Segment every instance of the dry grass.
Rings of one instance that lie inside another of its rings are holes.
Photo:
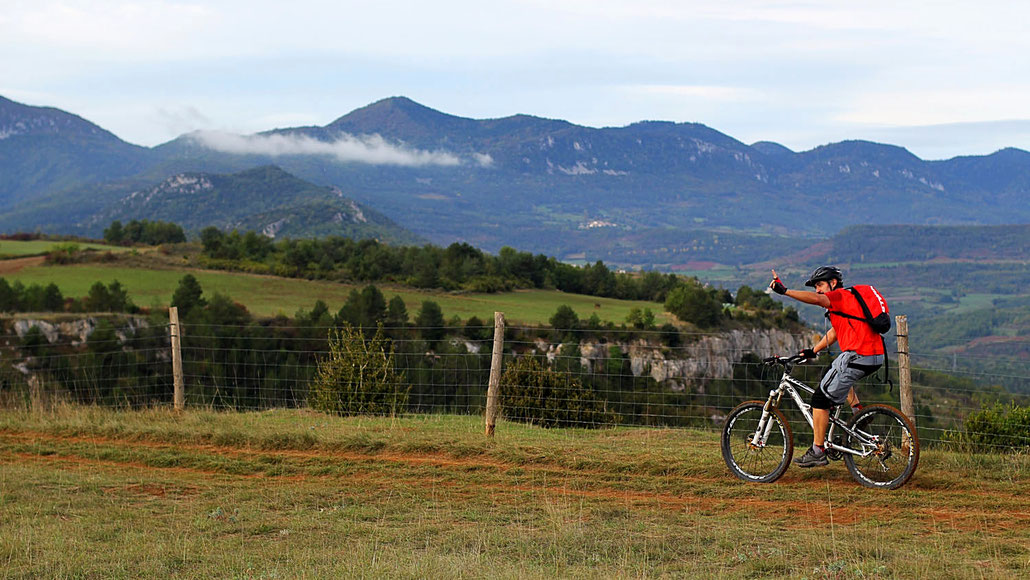
[[[653,429],[545,430],[502,422],[494,439],[485,439],[479,417],[336,418],[305,411],[235,413],[148,411],[124,412],[58,405],[48,412],[0,411],[0,556],[4,577],[485,577],[790,576],[818,578],[953,577],[1012,577],[1030,574],[1030,510],[1025,501],[1030,465],[1027,455],[974,456],[927,450],[911,483],[894,493],[869,490],[852,483],[843,465],[809,471],[794,469],[773,486],[748,485],[733,478],[722,464],[715,432]]]

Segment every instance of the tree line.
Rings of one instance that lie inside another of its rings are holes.
[[[288,277],[316,278],[358,282],[383,282],[450,291],[496,292],[522,288],[548,288],[565,292],[612,298],[661,302],[682,281],[677,275],[654,272],[635,274],[612,271],[600,261],[581,267],[561,262],[555,258],[503,247],[496,257],[466,243],[454,243],[445,248],[432,245],[418,246],[390,246],[374,240],[356,240],[332,236],[320,239],[287,239],[275,241],[252,231],[226,233],[213,226],[200,231],[200,239],[208,265],[220,268],[256,271]]]
[[[105,312],[134,313],[140,310],[129,297],[126,290],[117,279],[106,285],[98,281],[91,286],[86,296],[79,298],[66,298],[55,283],[44,285],[36,283],[25,285],[19,280],[10,283],[4,278],[0,277],[0,312]]]
[[[186,236],[182,227],[174,223],[159,221],[139,220],[133,219],[124,225],[119,221],[113,221],[103,232],[104,240],[112,244],[121,245],[141,244],[156,245],[186,242]]]

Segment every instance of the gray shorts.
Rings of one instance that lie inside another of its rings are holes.
[[[884,355],[862,356],[853,351],[844,351],[834,359],[830,368],[824,376],[820,384],[820,388],[830,401],[837,405],[845,403],[850,389],[861,379],[876,371],[884,362]]]

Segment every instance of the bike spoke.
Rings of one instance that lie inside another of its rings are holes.
[[[871,437],[868,443],[859,443],[856,437],[852,439],[856,449],[860,449],[869,454],[864,457],[852,457],[854,469],[870,482],[879,485],[890,485],[897,481],[903,481],[914,458],[913,436],[899,419],[886,412],[878,412],[869,415],[858,429]]]

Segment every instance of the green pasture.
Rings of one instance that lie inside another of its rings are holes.
[[[397,294],[405,301],[409,314],[413,319],[424,299],[438,302],[446,318],[457,316],[464,320],[474,315],[485,321],[492,321],[494,311],[502,311],[511,323],[545,324],[561,304],[570,305],[584,321],[595,313],[604,321],[623,323],[632,308],[651,308],[660,324],[674,319],[665,313],[661,304],[643,301],[628,301],[543,290],[529,290],[492,294],[467,294],[421,291],[410,288],[381,285],[380,289],[388,301]],[[189,270],[199,281],[206,296],[222,293],[243,304],[255,315],[263,317],[273,316],[280,313],[291,316],[299,309],[309,309],[321,298],[333,313],[340,308],[356,285],[207,270]],[[78,264],[65,266],[42,266],[29,267],[4,276],[10,281],[20,280],[24,285],[56,283],[65,296],[84,297],[97,280],[106,284],[119,280],[137,306],[167,306],[185,270],[131,268],[117,265]]]
[[[961,578],[1015,578],[1030,575],[1029,514],[1025,497],[1030,471],[1027,454],[969,455],[937,449],[924,450],[918,471],[905,487],[889,493],[854,484],[841,462],[809,471],[793,467],[775,484],[748,484],[731,476],[721,459],[716,431],[669,429],[548,430],[501,421],[493,438],[484,437],[482,417],[436,415],[398,418],[333,417],[303,409],[225,414],[202,410],[120,411],[60,405],[33,411],[0,408],[0,558],[4,577],[25,578]]]
[[[958,306],[950,312],[955,314],[984,309],[989,309],[994,307],[994,300],[1000,298],[1005,299],[1006,295],[981,293],[971,293],[960,297]]]
[[[103,244],[61,241],[41,240],[20,241],[6,240],[0,240],[0,259],[5,259],[46,254],[52,250],[54,246],[74,244],[81,250],[90,250],[120,252],[128,251],[128,248]]]
[[[676,274],[688,277],[694,277],[706,282],[720,285],[735,292],[738,287],[746,283],[745,278],[746,273],[740,269],[732,266],[718,265],[712,268],[703,270],[694,270],[688,269],[676,270]]]

